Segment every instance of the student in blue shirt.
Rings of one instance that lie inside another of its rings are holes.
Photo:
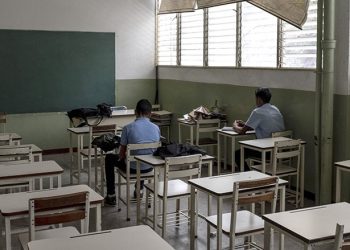
[[[251,113],[247,121],[245,122],[238,120],[234,121],[233,126],[234,131],[240,134],[244,134],[250,130],[255,130],[256,136],[258,139],[271,137],[272,133],[285,130],[284,122],[283,117],[279,110],[276,106],[269,104],[272,96],[268,88],[259,88],[255,91],[256,103],[256,107]],[[260,157],[260,153],[253,150],[245,149],[245,156],[249,157],[256,156]],[[237,167],[240,163],[240,152],[238,149],[235,156]]]
[[[119,155],[111,154],[107,154],[105,161],[106,182],[107,188],[107,195],[105,198],[105,203],[112,205],[116,205],[115,184],[115,178],[114,167],[117,167],[121,169],[126,171],[126,148],[128,144],[136,144],[157,142],[160,141],[160,131],[158,126],[151,122],[149,118],[151,114],[152,106],[150,102],[146,99],[142,99],[137,103],[135,111],[136,115],[136,120],[133,122],[125,126],[122,131]],[[139,155],[152,154],[154,150],[150,149],[144,149],[140,150],[136,150],[132,153],[135,155]],[[152,171],[152,167],[145,165],[141,165],[141,173],[144,173]],[[134,161],[130,166],[130,173],[136,174],[136,165]]]

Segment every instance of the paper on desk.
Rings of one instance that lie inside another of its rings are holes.
[[[233,128],[234,127],[224,127],[223,126],[222,131],[234,131]]]

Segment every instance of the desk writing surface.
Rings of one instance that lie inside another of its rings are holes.
[[[15,133],[0,133],[0,137],[2,135],[9,135],[10,134],[12,138],[12,140],[21,140],[22,138],[19,134]]]
[[[347,161],[335,162],[335,166],[338,166],[346,168],[350,168],[350,160],[345,160]]]
[[[173,113],[165,110],[162,110],[160,111],[153,111],[150,113],[160,116],[169,115],[173,115],[171,114]]]
[[[92,204],[98,203],[102,203],[103,197],[86,185],[74,185],[70,186],[62,187],[54,189],[38,191],[27,192],[23,192],[8,194],[4,194],[0,195],[0,213],[5,216],[7,215],[24,214],[28,213],[28,203],[29,199],[34,198],[48,197],[53,196],[71,194],[71,193],[89,191],[90,195],[89,199]]]
[[[254,179],[267,178],[271,176],[255,171],[248,171],[246,172],[235,173],[224,175],[215,176],[200,178],[192,179],[188,181],[191,185],[206,190],[217,195],[227,195],[232,194],[233,190],[233,186],[234,182],[241,181],[256,180]],[[286,185],[288,182],[282,179],[279,179],[279,185]]]
[[[349,214],[350,208],[350,204],[345,202],[337,203],[308,208],[270,214],[264,215],[263,219],[276,226],[301,239],[305,242],[310,243],[321,240],[332,239],[334,238],[336,226],[337,223],[344,225],[344,236],[350,236],[350,218]]]
[[[31,176],[46,175],[63,173],[64,170],[54,161],[40,161],[42,162],[37,162],[27,163],[17,164],[7,165],[3,163],[0,166],[0,180],[5,179],[22,177]]]
[[[267,149],[272,148],[274,147],[274,143],[280,141],[285,141],[292,140],[292,139],[285,137],[277,137],[273,138],[268,138],[251,140],[239,141],[239,143],[244,145],[262,149]],[[301,144],[305,144],[306,143],[305,141],[301,141]]]
[[[34,144],[20,144],[22,145],[18,145],[18,147],[20,147],[31,146],[32,150],[32,153],[41,153],[43,150]],[[1,147],[0,145],[0,149],[3,148],[5,148],[12,147],[12,145],[2,145]],[[13,147],[17,147],[17,146],[13,146]]]
[[[94,233],[86,234],[75,237],[68,238],[63,240],[61,239],[49,239],[33,241],[28,244],[30,250],[75,250],[79,249],[84,250],[153,250],[175,250],[170,245],[148,226],[143,225],[139,226],[136,226],[110,230]]]
[[[233,136],[238,136],[251,135],[255,134],[255,131],[254,130],[248,131],[244,134],[240,134],[232,130],[231,132],[231,130],[227,130],[217,129],[218,134],[219,133],[228,135]]]

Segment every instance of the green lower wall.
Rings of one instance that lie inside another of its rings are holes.
[[[256,88],[219,84],[208,84],[171,80],[161,80],[159,86],[160,103],[164,109],[174,112],[172,131],[172,139],[177,141],[178,135],[178,131],[176,125],[176,118],[181,116],[196,107],[203,105],[209,108],[214,105],[215,100],[219,100],[219,106],[224,107],[230,124],[236,119],[246,120],[255,104],[254,92]],[[283,114],[285,120],[286,128],[293,130],[295,138],[301,138],[307,142],[306,151],[305,178],[305,189],[311,192],[315,192],[315,177],[314,154],[313,140],[314,128],[314,92],[282,89],[271,89],[272,93],[272,98],[271,103],[277,106]],[[335,161],[339,160],[350,159],[349,148],[349,132],[343,133],[347,128],[349,116],[348,113],[350,100],[350,96],[345,96],[335,95],[335,121],[343,121],[335,124],[334,142],[335,150],[334,156]]]

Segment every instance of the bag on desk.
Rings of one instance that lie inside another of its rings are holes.
[[[164,146],[159,147],[152,155],[159,156],[164,159],[167,157],[185,156],[190,155],[199,154],[204,155],[208,154],[205,151],[197,146],[192,145],[187,143],[185,144],[172,143]]]
[[[90,125],[87,120],[88,117],[98,117],[99,119],[99,120],[98,124],[90,124],[93,125],[98,125],[101,121],[100,117],[101,117],[98,110],[93,108],[77,108],[79,109],[74,109],[70,111],[67,112],[67,114],[69,118],[75,127],[81,127],[86,125]]]
[[[98,104],[97,107],[98,110],[100,115],[103,116],[111,117],[112,111],[111,107],[112,107],[111,105],[104,103],[100,103],[102,104]]]
[[[107,133],[92,139],[94,140],[90,143],[93,145],[95,145],[100,148],[105,152],[106,152],[119,148],[120,144],[120,137],[117,136],[113,133]]]

